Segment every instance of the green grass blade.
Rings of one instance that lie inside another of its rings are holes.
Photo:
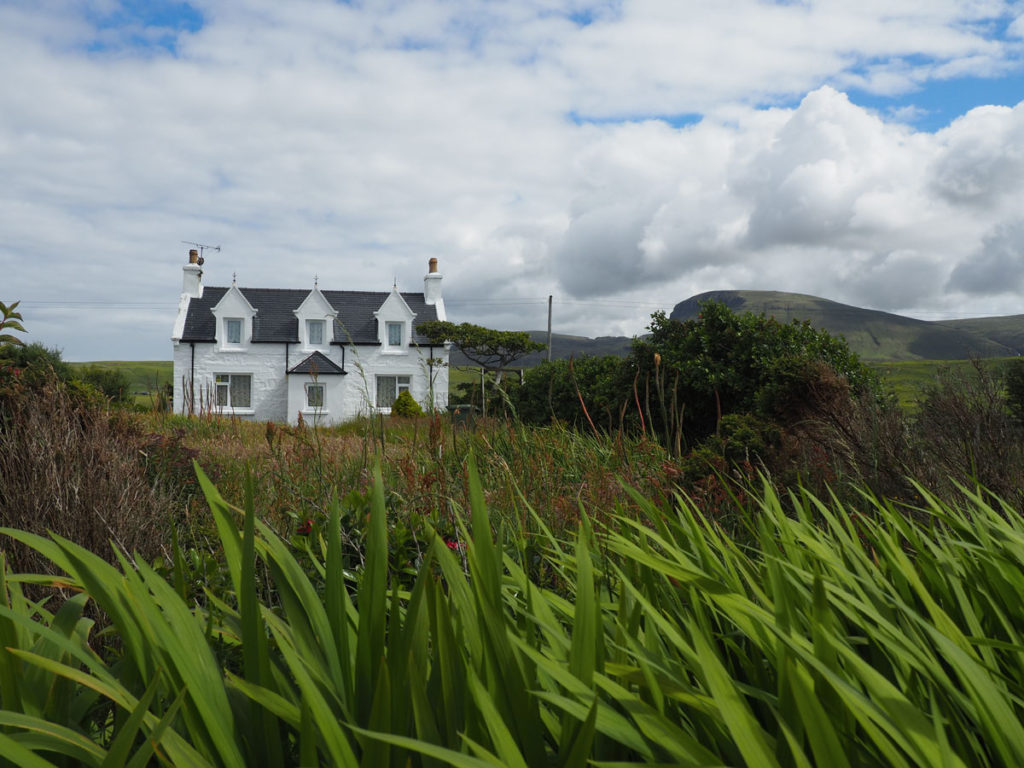
[[[359,616],[357,635],[355,678],[355,693],[357,705],[355,716],[356,723],[365,726],[369,723],[376,686],[376,675],[380,668],[385,646],[387,614],[388,551],[386,514],[383,483],[380,465],[374,466],[374,480],[366,541],[366,563],[359,588],[357,605]]]
[[[84,735],[67,727],[33,716],[0,710],[0,728],[17,730],[7,734],[22,746],[37,752],[42,751],[66,756],[84,765],[91,766],[98,766],[102,764],[106,753],[101,747]]]
[[[0,732],[0,755],[18,768],[60,768],[56,765],[44,759],[28,748],[21,744],[13,738]]]

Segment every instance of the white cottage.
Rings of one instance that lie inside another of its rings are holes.
[[[406,390],[426,409],[447,407],[449,349],[445,346],[433,346],[415,330],[417,322],[446,319],[436,258],[430,260],[423,293],[347,291],[249,288],[204,286],[197,252],[192,250],[184,267],[183,289],[172,339],[174,347],[174,412],[186,414],[212,412],[252,419],[295,422],[337,423],[370,413],[388,413],[397,395]]]

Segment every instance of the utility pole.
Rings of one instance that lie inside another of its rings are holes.
[[[549,295],[548,300],[548,314],[547,337],[547,361],[551,363],[552,357],[552,295]]]

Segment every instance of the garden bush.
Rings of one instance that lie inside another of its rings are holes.
[[[392,416],[405,417],[417,417],[423,415],[423,409],[416,401],[408,391],[403,391],[398,396],[392,405],[391,412]]]

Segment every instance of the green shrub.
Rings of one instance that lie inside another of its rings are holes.
[[[590,429],[589,417],[596,428],[612,433],[622,425],[624,406],[629,415],[629,425],[636,424],[636,412],[631,391],[633,371],[628,360],[609,355],[600,357],[584,356],[578,359],[547,362],[525,371],[523,384],[511,391],[517,414],[525,423],[541,425],[558,421],[580,429]]]
[[[416,401],[408,391],[403,391],[398,396],[392,406],[391,415],[401,417],[414,417],[423,415],[423,409]]]
[[[104,368],[94,365],[90,365],[74,371],[74,376],[83,382],[94,387],[112,402],[124,404],[132,401],[131,383],[127,375],[123,370],[111,368]]]

